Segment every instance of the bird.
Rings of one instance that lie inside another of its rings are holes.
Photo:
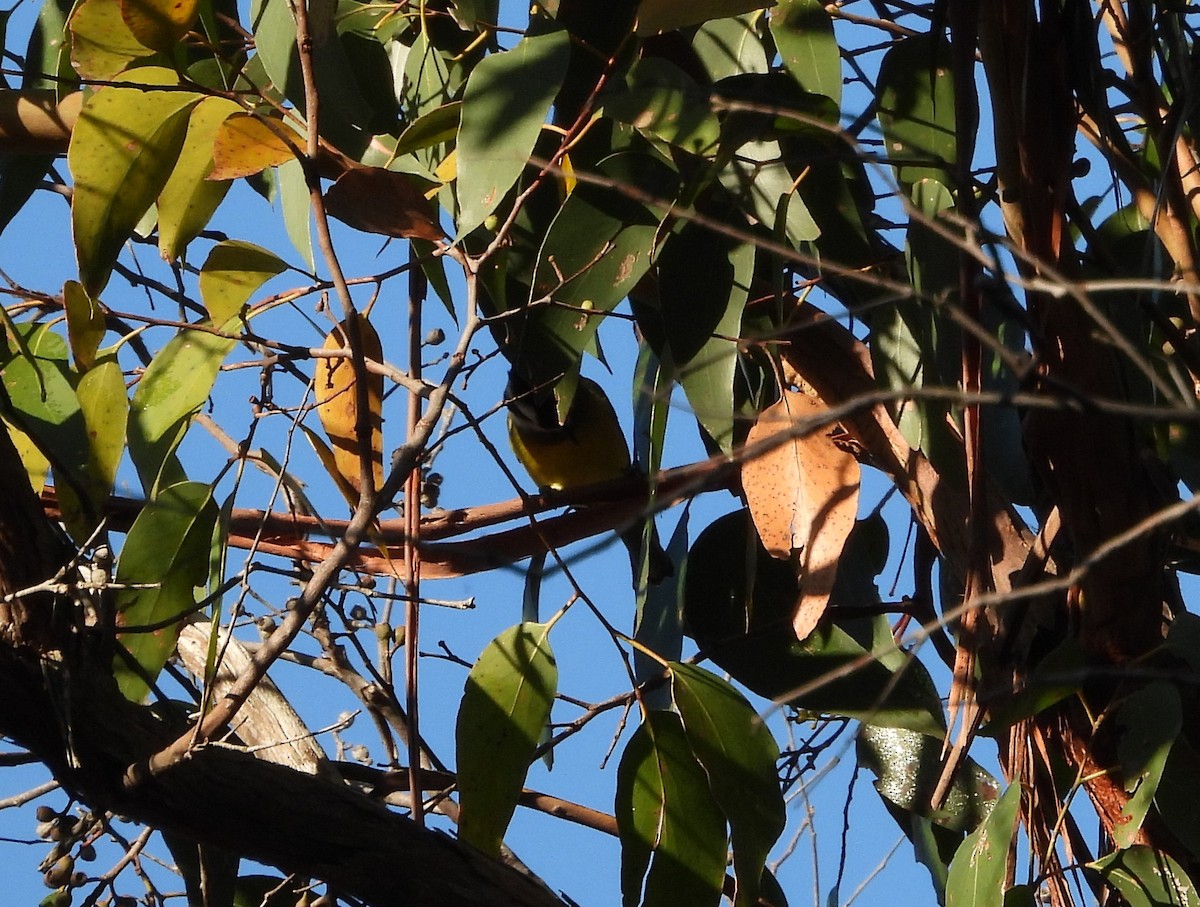
[[[510,372],[505,394],[508,411],[508,427],[510,443],[517,458],[540,489],[568,490],[636,475],[625,436],[611,402],[596,382],[581,376],[569,411],[560,424],[553,394],[540,396],[515,370]],[[655,585],[674,575],[673,563],[661,544],[656,529],[652,525],[647,560],[647,582]],[[643,529],[640,521],[617,535],[630,553],[635,587],[643,564]]]

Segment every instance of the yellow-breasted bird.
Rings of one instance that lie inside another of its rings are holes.
[[[597,383],[581,376],[570,409],[560,425],[553,395],[538,397],[525,380],[514,372],[510,372],[506,395],[510,444],[519,461],[540,488],[556,490],[570,489],[626,477],[633,471],[626,439],[613,406]],[[652,528],[647,569],[648,583],[655,584],[674,574],[673,564],[660,543],[656,530]],[[641,569],[643,529],[640,521],[618,534],[631,556],[635,585]]]

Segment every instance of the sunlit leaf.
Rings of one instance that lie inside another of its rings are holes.
[[[997,780],[973,760],[967,759],[958,773],[941,807],[934,811],[931,802],[942,766],[942,739],[903,728],[891,728],[865,724],[858,731],[857,750],[859,764],[876,774],[875,788],[882,798],[902,810],[926,818],[942,827],[961,833],[973,830],[986,816],[999,795]]]
[[[826,407],[818,398],[786,390],[779,400],[762,412],[745,441],[750,454],[742,461],[742,486],[759,535],[768,551],[777,558],[790,559],[794,551],[801,550],[799,565],[801,593],[792,622],[798,638],[803,639],[813,630],[824,613],[837,577],[839,558],[856,520],[860,469],[854,455],[838,447],[828,435],[829,426],[819,426],[801,435],[796,424],[819,417]],[[765,452],[755,452],[756,445],[771,445]]]
[[[31,486],[35,494],[41,494],[44,489],[50,466],[49,460],[41,450],[31,436],[14,423],[0,416],[0,425],[8,434],[26,471]]]
[[[280,120],[269,125],[257,116],[237,112],[219,124],[211,144],[213,165],[206,179],[211,180],[230,180],[247,176],[294,159],[296,154],[280,135],[282,131],[291,132]],[[300,142],[299,137],[294,137],[293,144]]]
[[[525,167],[563,79],[570,50],[569,38],[565,31],[555,31],[523,38],[513,49],[488,56],[474,68],[465,88],[457,148],[458,156],[457,196],[459,205],[458,236],[465,236],[481,224],[500,204]]]
[[[236,342],[231,338],[201,330],[183,329],[158,352],[143,374],[131,401],[129,432],[130,453],[146,492],[150,497],[161,483],[161,473],[194,415],[206,403],[221,364]]]
[[[436,108],[416,119],[400,134],[392,157],[398,157],[419,150],[453,141],[458,133],[460,122],[462,102],[456,101]]]
[[[208,180],[213,167],[213,149],[214,139],[222,123],[233,114],[243,109],[233,101],[225,98],[206,98],[192,110],[184,143],[175,166],[157,199],[160,253],[165,260],[172,261],[178,258],[189,244],[206,226],[229,189],[229,182]]]
[[[615,811],[622,846],[621,869],[622,904],[626,907],[673,907],[684,904],[702,907],[719,903],[725,867],[728,840],[724,818],[710,790],[706,773],[696,758],[677,714],[655,710],[648,714],[625,748],[618,770]]]
[[[1127,849],[1116,851],[1086,865],[1099,873],[1104,881],[1119,891],[1131,907],[1200,907],[1200,898],[1197,894],[1195,884],[1182,866],[1168,855],[1145,845],[1135,845]]]
[[[99,514],[114,486],[118,468],[125,449],[129,404],[122,371],[115,358],[105,358],[96,363],[79,381],[76,394],[89,441],[87,464],[88,490]]]
[[[72,224],[81,284],[94,297],[103,289],[121,248],[165,184],[178,157],[186,135],[188,112],[202,97],[195,93],[126,87],[120,83],[100,89],[86,101],[71,140],[67,159],[75,182],[72,203]],[[127,78],[139,84],[177,86],[179,77],[171,70],[143,67]]]
[[[311,220],[312,203],[310,190],[300,162],[294,159],[281,164],[277,170],[278,189],[285,229],[293,245],[300,254],[310,270],[315,270],[315,252],[312,239]]]
[[[121,15],[134,37],[142,44],[157,51],[171,53],[178,43],[190,30],[197,17],[199,0],[120,0]]]
[[[213,247],[201,269],[199,283],[201,299],[210,317],[212,326],[220,326],[242,313],[251,297],[267,280],[285,271],[288,266],[273,253],[255,244],[238,240],[226,240]]]
[[[129,531],[117,565],[116,580],[122,584],[157,584],[152,588],[119,590],[116,594],[120,643],[150,678],[156,676],[175,647],[180,623],[195,607],[195,588],[206,581],[210,541],[218,512],[209,485],[199,482],[186,482],[167,487],[145,505]],[[139,702],[149,690],[145,680],[119,654],[114,661],[114,670],[123,695]]]
[[[1018,782],[1009,786],[997,801],[985,820],[962,843],[950,865],[946,888],[946,907],[1003,907],[1007,860],[1010,846],[1016,830],[1021,788]]]
[[[104,312],[98,301],[89,296],[77,281],[67,281],[64,285],[63,293],[64,305],[67,317],[68,337],[79,371],[85,371],[92,366],[100,343],[106,331]]]
[[[459,708],[457,725],[458,787],[461,798],[460,838],[492,856],[497,856],[557,689],[557,667],[549,640],[549,624],[523,623],[505,630],[488,645],[470,672]]]
[[[356,390],[357,381],[351,359],[320,357],[315,364],[314,391],[320,421],[331,443],[338,471],[347,484],[359,495],[362,491],[360,456],[364,442],[359,435],[359,403]],[[370,462],[375,492],[383,485],[382,405],[384,381],[382,375],[369,372],[366,377],[368,410],[366,417],[370,432],[366,454]],[[365,358],[379,362],[384,361],[379,335],[366,318],[358,314],[356,323],[362,352]],[[323,345],[325,349],[338,350],[350,347],[345,321],[328,334]]]
[[[82,78],[108,80],[119,74],[131,61],[153,55],[155,51],[137,39],[124,19],[120,0],[86,0],[76,7],[70,16],[69,25],[71,36],[71,63]]]
[[[769,851],[785,828],[786,814],[776,768],[780,750],[768,729],[748,702],[728,682],[696,666],[675,663],[671,665],[673,695],[690,747],[708,776],[711,793],[730,824],[737,885],[736,907],[750,907],[758,901],[759,885]]]

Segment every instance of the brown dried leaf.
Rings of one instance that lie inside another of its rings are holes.
[[[289,128],[279,121],[269,125],[258,117],[248,114],[235,114],[224,121],[217,130],[213,146],[213,168],[206,178],[213,181],[237,179],[255,174],[293,159],[296,155],[279,133]]]
[[[437,242],[444,238],[444,233],[438,225],[428,200],[408,175],[376,167],[358,167],[345,171],[326,194],[325,203],[329,214],[358,230],[398,238],[416,238]]]
[[[856,518],[860,468],[853,455],[834,445],[826,428],[785,440],[776,437],[782,433],[790,435],[797,421],[819,415],[826,408],[819,399],[787,391],[779,401],[762,412],[747,438],[747,448],[777,440],[770,450],[743,462],[742,482],[749,509],[763,545],[775,558],[788,559],[794,550],[801,549],[800,568],[801,590],[792,621],[798,638],[804,639],[813,631],[826,609],[836,576],[839,557]]]
[[[323,358],[317,360],[314,383],[320,421],[331,442],[334,464],[340,477],[357,496],[361,491],[359,459],[360,443],[356,429],[358,412],[355,375],[350,358]],[[370,455],[372,463],[374,490],[378,490],[383,484],[383,453],[382,418],[383,376],[368,372],[368,403],[370,411]],[[383,361],[379,336],[364,316],[357,316],[364,357],[379,362]],[[343,349],[349,346],[344,322],[328,334],[323,345],[325,349]]]

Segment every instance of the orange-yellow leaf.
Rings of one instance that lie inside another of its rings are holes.
[[[315,373],[315,391],[319,418],[331,443],[334,463],[336,470],[357,496],[361,491],[360,451],[366,443],[371,463],[375,492],[382,486],[383,476],[382,400],[384,383],[381,375],[370,373],[366,374],[370,438],[361,439],[357,429],[358,407],[354,369],[350,358],[323,358],[318,358]],[[364,357],[376,361],[383,361],[380,338],[364,316],[356,316]],[[345,321],[326,336],[323,348],[337,350],[349,348]]]
[[[161,52],[170,52],[191,29],[197,17],[198,0],[120,0],[122,18],[136,39],[145,46]]]
[[[398,238],[417,238],[435,242],[445,238],[434,217],[429,203],[411,176],[377,167],[347,169],[327,192],[325,200],[328,213],[358,230]]]
[[[755,526],[765,547],[775,557],[785,559],[800,549],[800,593],[792,620],[797,637],[803,640],[811,633],[826,610],[837,572],[838,560],[856,519],[860,469],[853,455],[833,444],[826,426],[820,426],[806,435],[798,435],[796,424],[819,417],[826,407],[819,399],[787,391],[779,401],[762,412],[747,438],[747,449],[771,444],[769,451],[748,458],[742,465],[742,484]]]
[[[259,118],[249,114],[238,114],[230,117],[223,122],[217,131],[213,146],[214,167],[206,178],[210,180],[229,180],[253,175],[273,166],[279,165],[294,158],[294,152],[279,134],[289,128],[277,120],[270,125]]]

